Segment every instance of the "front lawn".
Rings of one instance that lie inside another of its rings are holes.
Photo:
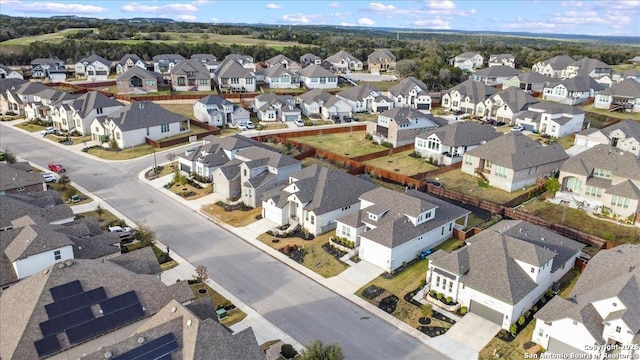
[[[209,215],[234,227],[244,227],[256,221],[256,216],[261,215],[262,208],[261,206],[245,211],[239,210],[228,211],[216,204],[207,204],[202,207],[202,211]]]
[[[69,137],[50,134],[46,136],[46,138],[52,141],[56,142],[60,142],[64,140],[69,140],[75,145],[84,143],[88,141],[91,141],[91,137],[90,135],[84,136],[69,136]]]
[[[114,150],[106,149],[102,147],[94,147],[89,149],[88,152],[90,154],[97,157],[108,160],[127,160],[136,158],[148,155],[153,154],[156,149],[153,146],[146,144],[136,146],[127,148],[123,150]]]
[[[203,197],[212,193],[212,184],[207,184],[201,188],[198,188],[188,183],[184,184],[175,183],[168,189],[177,195],[182,197],[187,200],[194,200]]]
[[[460,240],[452,237],[452,238],[447,239],[446,241],[432,249],[432,253],[438,250],[442,250],[448,253],[450,253],[455,250],[462,246],[464,244],[464,240]]]
[[[17,127],[24,130],[31,132],[38,132],[43,130],[47,127],[31,123],[30,121],[26,121],[15,125]]]
[[[452,190],[499,204],[503,204],[525,193],[536,186],[532,185],[524,190],[518,190],[511,193],[496,188],[490,185],[486,187],[481,187],[479,184],[480,179],[465,173],[463,173],[459,170],[455,170],[442,174],[438,175],[438,180],[443,184],[444,188]]]
[[[47,184],[50,189],[57,191],[60,195],[63,201],[67,202],[71,196],[76,195],[80,197],[81,201],[74,203],[70,203],[71,206],[76,205],[88,203],[94,200],[76,189],[75,187],[70,184],[66,184],[63,189],[63,184],[52,182]]]
[[[409,156],[413,153],[413,150],[403,152],[381,157],[376,159],[365,161],[365,163],[391,172],[397,172],[404,175],[411,176],[420,173],[437,169],[438,166],[430,164],[423,158],[419,157],[417,158]]]
[[[336,234],[334,230],[330,232],[317,236],[312,240],[305,240],[299,237],[277,238],[271,235],[265,233],[258,236],[258,240],[275,249],[280,250],[286,247],[298,246],[306,251],[302,265],[326,278],[336,276],[346,269],[348,265],[340,261],[323,250],[322,245],[328,242],[330,237]]]
[[[512,341],[507,342],[496,337],[493,338],[481,351],[479,355],[479,360],[485,360],[496,359],[495,353],[500,355],[499,359],[524,359],[526,351],[524,349],[524,344],[531,341],[536,321],[534,318]]]
[[[103,230],[106,230],[111,223],[120,220],[108,210],[103,208],[103,212],[100,216],[95,210],[78,214],[76,214],[76,218],[88,217],[92,217],[97,219]]]
[[[373,143],[365,138],[366,131],[353,131],[349,132],[332,134],[324,134],[320,133],[319,135],[302,137],[291,138],[291,140],[304,143],[333,153],[343,155],[349,157],[353,157],[367,154],[387,149],[386,147]]]
[[[211,300],[213,305],[216,310],[220,307],[228,307],[233,304],[227,299],[212,288],[206,284],[199,283],[189,284],[196,300],[205,297],[209,297]],[[231,326],[243,320],[248,315],[238,308],[234,308],[227,311],[227,316],[219,321],[226,326]],[[203,293],[199,292],[202,289],[206,291]]]

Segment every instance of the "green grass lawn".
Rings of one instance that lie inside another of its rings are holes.
[[[380,90],[385,91],[390,90],[388,89],[396,85],[401,81],[399,80],[394,80],[392,81],[383,81],[371,82],[367,82],[367,83],[376,85]],[[360,82],[363,83],[365,82]]]
[[[79,202],[71,204],[69,205],[76,205],[88,203],[94,200],[92,199],[78,190],[70,184],[65,185],[52,182],[47,184],[49,188],[50,188],[60,193],[61,197],[63,201],[68,201],[69,198],[74,195],[77,195],[85,199]]]
[[[292,138],[292,140],[305,143],[315,147],[323,149],[331,152],[349,157],[352,157],[388,149],[380,145],[374,144],[370,141],[365,139],[365,131],[352,131],[354,132],[349,132],[333,134],[320,134],[315,136],[311,136]]]
[[[271,241],[276,238],[267,234],[261,234],[257,239],[275,249],[281,249],[288,245],[296,245],[305,249],[307,252],[304,258],[303,265],[313,271],[326,278],[332,277],[338,275],[349,266],[338,260],[333,256],[327,253],[322,249],[322,245],[328,242],[330,237],[336,234],[334,230],[330,232],[317,236],[312,240],[308,241],[298,237],[279,238],[277,244]]]
[[[256,221],[256,216],[261,214],[262,210],[261,205],[248,211],[237,210],[231,211],[225,211],[222,207],[215,204],[208,204],[203,206],[202,207],[202,211],[218,220],[235,227],[243,227]]]
[[[214,307],[215,308],[224,304],[230,304],[231,302],[212,288],[206,284],[197,283],[190,285],[195,299],[199,299],[205,297],[209,297],[211,300]],[[239,309],[235,308],[227,312],[227,316],[219,321],[226,326],[231,326],[243,320],[247,315]],[[204,289],[207,291],[203,294],[199,292],[200,289]]]
[[[195,119],[193,111],[193,104],[158,104],[162,107],[167,110],[172,112],[183,116],[189,119]],[[194,102],[195,104],[195,99]]]
[[[139,145],[132,148],[129,147],[125,149],[117,151],[101,148],[92,148],[88,150],[88,153],[97,157],[108,160],[128,160],[152,154],[156,151],[162,151],[182,146],[187,143],[182,143],[160,149],[155,149],[153,146],[146,144]],[[191,132],[186,133],[192,135],[206,130],[201,128],[193,127]],[[158,158],[159,163],[160,162],[164,161],[164,158]],[[171,139],[173,137],[169,137],[161,140]],[[184,133],[179,135],[184,137],[185,133]]]
[[[486,187],[481,187],[477,184],[480,179],[465,173],[463,173],[459,170],[454,170],[437,176],[438,180],[443,183],[445,188],[463,193],[468,195],[473,196],[499,204],[503,204],[524,193],[525,193],[535,186],[534,184],[524,190],[520,190],[510,193],[490,186]]]
[[[640,244],[640,229],[633,226],[616,225],[616,223],[593,218],[583,211],[545,202],[543,196],[517,208],[517,210],[534,215],[557,224],[562,224],[581,231],[598,236],[604,239],[636,244]]]
[[[359,113],[358,115],[357,113],[358,121],[363,122],[369,121],[370,122],[374,121],[373,122],[377,121],[378,117],[378,114],[372,113]]]
[[[75,145],[84,143],[91,140],[91,135],[86,135],[88,136],[70,136],[68,139],[72,141],[74,146]],[[59,142],[61,140],[65,139],[65,137],[51,134],[52,135],[47,135],[46,138],[50,140],[55,142]]]
[[[438,167],[430,164],[426,162],[425,158],[415,158],[408,155],[413,154],[413,150],[407,151],[367,161],[365,163],[382,169],[410,176],[420,173],[437,169]]]
[[[606,109],[598,109],[593,106],[593,104],[589,104],[580,107],[583,111],[588,112],[599,114],[615,118],[626,119],[640,120],[640,113],[633,113],[613,112]]]
[[[17,45],[22,46],[27,46],[32,43],[37,41],[46,42],[59,42],[65,39],[65,35],[90,30],[95,32],[96,28],[68,28],[58,32],[45,34],[40,35],[28,36],[12,39],[6,41],[0,42],[0,47]]]
[[[491,340],[488,345],[483,348],[479,355],[479,359],[484,360],[497,359],[494,355],[494,351],[498,354],[500,354],[500,359],[525,359],[525,355],[524,344],[531,340],[535,326],[535,320],[532,320],[516,337],[515,339],[510,342],[506,342],[496,337]]]
[[[31,132],[36,132],[44,130],[46,127],[44,126],[33,124],[28,121],[27,121],[14,125],[17,127],[24,130]]]
[[[449,238],[444,242],[433,249],[432,252],[434,252],[438,250],[442,250],[448,253],[450,253],[458,248],[462,245],[464,244],[464,240],[460,240],[455,238]]]

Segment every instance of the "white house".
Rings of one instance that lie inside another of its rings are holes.
[[[484,101],[484,114],[480,105],[477,106],[476,114],[482,114],[487,118],[509,124],[513,124],[517,116],[529,108],[533,104],[537,103],[539,101],[519,88],[514,87],[510,87],[494,94]]]
[[[51,56],[50,58],[39,58],[32,60],[30,64],[32,68],[31,73],[31,78],[40,79],[45,79],[52,82],[61,82],[66,80],[66,73],[65,62],[61,60],[55,56]]]
[[[0,64],[0,80],[5,79],[23,79],[23,75],[19,72],[8,67],[2,64]]]
[[[568,65],[562,72],[561,76],[563,79],[575,77],[579,75],[583,75],[591,77],[597,80],[598,79],[604,76],[612,76],[612,70],[611,66],[599,60],[585,57]]]
[[[262,121],[269,122],[280,121],[285,122],[289,122],[301,119],[301,110],[295,105],[295,98],[289,95],[279,95],[272,93],[265,94],[262,94],[254,98],[254,109],[257,113],[258,118]]]
[[[257,69],[256,64],[253,57],[249,55],[239,54],[228,54],[223,61],[228,60],[232,60],[238,63],[244,68],[251,72],[251,73],[255,73]]]
[[[331,72],[325,69],[319,65],[312,64],[302,69],[298,74],[300,78],[301,83],[303,83],[306,88],[311,89],[332,89],[338,87],[338,77]]]
[[[221,91],[230,91],[255,92],[256,88],[256,80],[253,74],[239,62],[228,56],[217,68],[214,74],[215,81]]]
[[[134,54],[125,54],[118,63],[117,63],[115,67],[117,75],[121,75],[133,68],[135,66],[136,66],[142,69],[147,70],[147,65],[138,55]]]
[[[467,80],[446,91],[441,100],[441,107],[454,111],[462,111],[466,114],[471,114],[479,116],[484,116],[484,101],[498,91],[496,89],[483,83],[471,80]]]
[[[358,255],[361,259],[379,267],[388,272],[392,272],[407,262],[412,260],[424,250],[433,248],[452,236],[454,227],[465,228],[469,211],[423,193],[413,190],[401,193],[382,187],[377,187],[360,195],[359,211],[337,219],[337,228],[336,235],[349,239],[359,246]],[[462,225],[455,224],[460,220]]]
[[[190,128],[190,123],[188,119],[182,116],[164,109],[160,106],[150,101],[144,101],[140,102],[133,102],[126,106],[119,109],[103,118],[96,118],[90,123],[92,140],[103,142],[106,140],[115,142],[117,148],[122,149],[128,148],[146,143],[146,138],[157,140],[189,132]]]
[[[493,54],[489,56],[488,65],[488,67],[499,66],[508,66],[514,68],[515,68],[515,58],[516,57],[511,54]]]
[[[305,67],[312,64],[319,65],[321,64],[323,60],[319,57],[314,54],[310,53],[307,53],[299,57],[299,61],[302,66]]]
[[[473,71],[474,69],[482,67],[484,60],[483,56],[477,53],[471,52],[465,52],[454,57],[449,60],[450,65],[465,70]]]
[[[184,56],[177,54],[161,54],[153,57],[152,59],[154,67],[154,72],[156,72],[164,75],[168,75],[171,69],[181,61],[185,60]]]
[[[536,321],[531,340],[546,348],[546,353],[557,358],[571,354],[576,358],[593,359],[631,359],[640,357],[640,307],[638,302],[640,292],[640,245],[624,244],[611,249],[600,251],[590,259],[586,268],[577,281],[567,299],[557,295],[539,311],[535,315]]]
[[[551,83],[544,87],[543,98],[545,100],[557,102],[570,105],[576,105],[585,102],[589,97],[593,97],[606,88],[603,85],[599,83],[591,77],[586,75],[578,75],[555,83]]]
[[[277,64],[268,68],[263,71],[264,83],[270,88],[280,88],[291,89],[300,87],[300,79],[297,73],[295,73],[287,68],[280,64]]]
[[[585,118],[585,113],[579,108],[574,106],[543,101],[528,105],[528,110],[520,113],[515,116],[515,124],[520,125],[527,130],[534,131],[538,133],[556,138],[560,138],[578,132],[582,130]]]
[[[430,113],[432,99],[429,93],[427,86],[420,80],[412,76],[400,80],[400,82],[389,89],[386,95],[394,100],[394,107],[409,107],[426,113]]]
[[[52,123],[54,127],[61,130],[70,132],[75,131],[83,135],[91,135],[90,123],[97,118],[102,118],[125,106],[116,100],[96,91],[90,91],[67,103],[61,103],[54,105],[52,113]]]
[[[383,93],[375,84],[367,84],[351,87],[336,94],[337,97],[347,102],[351,107],[352,113],[369,112],[382,112],[394,107],[395,104],[393,100],[383,95]]]
[[[439,250],[429,256],[430,261],[426,276],[427,282],[427,289],[435,291],[468,308],[470,312],[480,316],[498,325],[506,330],[522,316],[564,275],[571,270],[584,245],[539,226],[522,221],[504,220],[466,240],[466,245],[450,253]]]
[[[563,70],[568,66],[576,61],[569,56],[563,55],[559,55],[547,60],[541,61],[533,65],[532,71],[554,78],[561,78]]]
[[[576,134],[574,144],[581,147],[588,148],[601,144],[613,146],[621,150],[631,153],[640,159],[640,122],[630,119],[625,120],[601,129],[593,128],[586,129]]]
[[[109,75],[111,68],[111,62],[96,54],[93,54],[88,57],[82,59],[78,61],[75,65],[75,73],[77,77],[83,77],[90,81],[106,81]]]
[[[504,81],[502,85],[502,90],[512,87],[520,88],[522,90],[530,94],[534,91],[539,93],[543,92],[544,88],[547,84],[554,79],[550,77],[537,72],[530,72],[528,73],[522,73]]]
[[[609,88],[604,90],[595,96],[594,107],[601,109],[607,109],[626,112],[640,112],[640,82],[630,79],[626,79],[621,82],[613,85]]]
[[[352,115],[352,108],[347,102],[321,89],[315,89],[302,94],[297,97],[302,113],[308,117],[316,117],[320,116],[325,119],[330,119],[334,116],[338,116],[341,118]]]
[[[355,71],[359,71],[363,70],[363,62],[353,56],[344,50],[341,50],[324,60],[332,65],[332,69],[336,71],[342,72]]]
[[[174,91],[211,91],[211,78],[208,70],[202,62],[198,60],[188,59],[179,62],[169,70],[171,85]]]
[[[416,136],[428,130],[443,126],[449,122],[445,119],[435,117],[430,114],[425,114],[417,110],[410,108],[393,108],[379,114],[376,122],[367,122],[366,127],[366,133],[372,136],[373,141],[380,143],[386,142],[390,143],[394,148],[408,144],[414,143]]]
[[[281,54],[277,55],[264,61],[264,64],[268,67],[266,68],[275,67],[281,65],[283,68],[292,72],[297,72],[302,69],[301,65],[295,61]]]
[[[216,95],[209,95],[200,99],[194,103],[193,108],[194,117],[198,120],[202,122],[216,126],[235,125],[239,122],[243,122],[250,121],[250,112],[239,105]]]

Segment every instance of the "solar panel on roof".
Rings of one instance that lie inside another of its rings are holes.
[[[92,338],[136,320],[144,317],[144,311],[140,303],[138,303],[101,317],[66,330],[67,335],[71,344],[76,344],[86,340]]]
[[[51,335],[53,336],[48,336],[40,340],[35,341],[34,344],[36,348],[38,355],[42,357],[49,355],[61,350],[61,346],[58,340],[56,335]]]
[[[54,300],[55,301],[59,301],[66,298],[71,297],[83,292],[82,286],[79,280],[74,280],[74,281],[58,286],[50,288],[50,292]]]
[[[110,298],[100,302],[100,306],[103,311],[105,315],[109,314],[126,307],[139,303],[139,301],[135,291],[131,291],[126,293]]]
[[[155,360],[162,359],[169,355],[172,352],[179,348],[173,333],[169,333],[154,340],[150,341],[127,352],[113,358],[113,360]]]
[[[74,311],[80,308],[87,307],[98,303],[107,298],[104,288],[100,287],[95,289],[84,292],[68,298],[45,305],[45,309],[50,319],[57,317],[66,313]]]
[[[63,332],[66,329],[71,328],[94,319],[92,311],[90,307],[85,307],[77,310],[43,322],[39,324],[42,332],[44,336],[52,335]]]

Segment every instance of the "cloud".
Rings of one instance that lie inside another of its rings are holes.
[[[359,24],[357,25],[367,26],[371,26],[375,25],[375,21],[369,18],[363,17],[364,18],[359,18],[357,23]]]
[[[220,22],[220,19],[216,17],[214,17],[210,19],[211,24],[212,23],[216,23]]]
[[[185,3],[179,3],[169,4],[161,6],[153,6],[140,4],[135,2],[123,6],[121,9],[126,12],[153,13],[153,14],[178,12],[179,13],[194,13],[199,11],[197,7],[191,4]]]
[[[282,9],[283,7],[284,6],[280,4],[270,3],[266,5],[267,10],[268,9]]]
[[[475,15],[477,12],[475,8],[472,8],[469,12],[470,14]]]
[[[385,5],[381,3],[369,3],[368,8],[368,9],[372,10],[376,12],[392,12],[396,10],[396,7],[393,5]]]
[[[282,16],[282,20],[287,23],[294,24],[304,24],[309,23],[309,19],[310,18],[305,15],[301,14],[287,14],[289,15],[284,15]]]
[[[204,5],[208,4],[213,2],[214,1],[206,0],[196,0],[191,2],[191,4],[195,6]]]
[[[443,0],[445,1],[431,1],[427,4],[428,8],[439,10],[453,10],[457,7],[455,5],[452,1],[448,0]]]
[[[48,2],[34,2],[24,3],[20,1],[3,1],[0,2],[3,7],[6,7],[12,10],[27,13],[54,13],[77,14],[83,14],[102,13],[108,11],[108,9],[103,7],[91,5],[83,4]]]
[[[333,8],[337,8],[341,7],[341,4],[339,2],[335,1],[330,3],[329,2],[329,7]]]
[[[440,18],[435,18],[431,19],[427,19],[419,20],[414,22],[414,25],[418,27],[422,27],[434,29],[451,29],[450,25],[448,21]]]
[[[196,15],[184,14],[176,17],[176,20],[183,21],[191,22],[195,22],[197,19]]]

